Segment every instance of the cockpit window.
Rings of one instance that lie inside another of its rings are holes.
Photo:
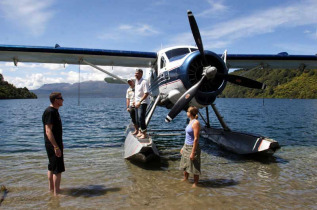
[[[190,53],[189,49],[187,48],[177,48],[179,49],[175,49],[168,51],[165,53],[169,60],[174,57],[176,57]]]
[[[194,48],[190,48],[191,52],[197,51],[199,49]]]

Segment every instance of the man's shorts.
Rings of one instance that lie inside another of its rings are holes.
[[[65,171],[64,160],[63,156],[63,152],[62,150],[62,155],[61,157],[57,157],[55,154],[55,152],[53,146],[49,145],[45,145],[47,153],[48,159],[49,159],[48,170],[53,172],[53,174],[58,174]]]

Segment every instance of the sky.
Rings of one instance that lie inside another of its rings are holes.
[[[195,45],[190,29],[187,16],[187,10],[191,10],[195,16],[202,38],[205,50],[210,50],[219,54],[228,49],[228,54],[276,54],[280,52],[286,52],[297,55],[315,55],[317,51],[317,0],[194,0],[63,0],[0,0],[0,44],[7,45],[53,46],[57,43],[63,47],[71,47],[156,52],[162,48],[180,45]],[[65,82],[70,83],[75,83],[79,81],[78,72],[80,68],[80,81],[97,80],[102,81],[106,75],[88,66],[28,63],[19,63],[16,68],[12,62],[0,62],[0,71],[6,81],[13,84],[17,87],[26,87],[31,90],[36,89],[44,84]],[[102,68],[123,78],[128,78],[134,75],[134,68],[102,66]]]

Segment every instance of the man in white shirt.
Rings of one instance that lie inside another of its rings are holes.
[[[128,84],[129,84],[129,88],[127,89],[126,96],[126,102],[127,110],[130,114],[130,116],[132,120],[135,130],[132,134],[134,135],[138,133],[138,126],[136,122],[136,118],[134,102],[134,98],[135,92],[134,94],[135,88],[134,78],[131,78],[127,80]]]
[[[150,101],[148,95],[149,97],[149,87],[147,81],[142,78],[143,74],[143,70],[141,69],[136,69],[135,75],[136,79],[135,86],[135,97],[134,101],[135,107],[137,110],[137,121],[139,124],[138,129],[139,127],[139,133],[138,131],[137,135],[140,139],[144,139],[147,137],[146,134],[146,127],[145,118],[147,106],[148,105]]]

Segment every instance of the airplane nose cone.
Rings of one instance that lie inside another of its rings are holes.
[[[204,68],[204,73],[206,76],[208,80],[213,79],[217,73],[217,68],[213,66],[209,66]]]

